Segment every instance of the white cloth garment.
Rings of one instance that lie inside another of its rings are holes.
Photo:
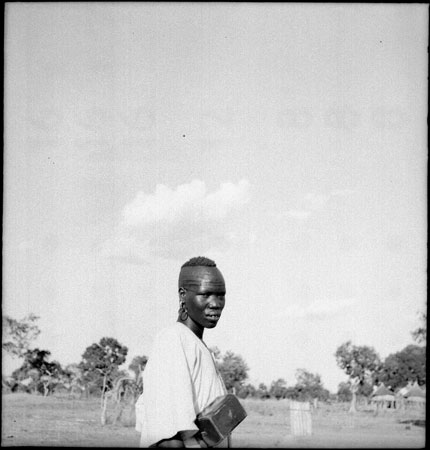
[[[221,377],[216,368],[212,354],[203,342],[187,327],[181,323],[175,321],[175,324],[162,330],[157,334],[143,374],[143,392],[136,402],[136,430],[141,432],[140,447],[147,447],[161,440],[173,437],[177,432],[186,430],[197,431],[198,429],[194,422],[197,415],[217,397],[227,393]]]

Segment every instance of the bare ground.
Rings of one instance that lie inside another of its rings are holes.
[[[323,405],[312,412],[312,435],[304,437],[292,437],[287,402],[272,400],[260,401],[251,399],[242,401],[249,416],[235,430],[232,437],[232,446],[238,448],[425,448],[425,428],[411,424],[400,423],[400,420],[424,418],[425,411],[411,411],[403,413],[397,411],[381,413],[376,416],[371,410],[362,410],[353,415],[347,413],[348,405]],[[2,447],[11,446],[102,447],[139,447],[139,433],[134,430],[134,411],[130,408],[125,410],[116,426],[109,422],[103,427],[100,421],[100,402],[96,399],[85,400],[62,397],[47,397],[25,394],[3,394],[2,399],[2,426],[1,443]],[[108,420],[112,415],[112,409],[108,413]]]

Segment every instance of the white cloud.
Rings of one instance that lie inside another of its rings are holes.
[[[356,298],[344,298],[342,299],[319,299],[305,306],[295,305],[285,308],[282,313],[284,317],[293,319],[296,318],[308,318],[315,317],[320,318],[334,315],[339,313],[350,307],[356,303]]]
[[[304,201],[307,206],[309,210],[314,211],[320,210],[324,208],[328,201],[330,197],[330,194],[328,195],[311,193],[307,193],[304,198]]]
[[[290,210],[286,212],[287,215],[295,219],[301,220],[306,219],[311,215],[311,211],[303,210]]]
[[[157,185],[153,194],[138,193],[135,199],[124,208],[123,215],[123,224],[127,226],[136,227],[160,222],[173,224],[183,220],[198,220],[223,219],[231,211],[244,205],[249,199],[249,184],[247,180],[242,180],[236,185],[232,183],[222,183],[219,190],[212,193],[207,193],[205,183],[199,180],[193,180],[192,182],[178,186],[175,191],[162,184]]]
[[[218,191],[207,195],[206,199],[203,199],[202,207],[205,207],[204,211],[208,218],[223,219],[231,209],[240,207],[249,201],[249,182],[246,180],[241,180],[237,185],[230,183],[223,183]]]
[[[356,191],[348,189],[344,189],[342,190],[334,190],[327,194],[319,194],[311,192],[303,196],[302,203],[302,208],[298,209],[294,209],[286,211],[286,215],[293,218],[297,220],[303,220],[308,218],[316,212],[324,209],[332,197],[339,196],[345,197],[354,194]]]
[[[230,182],[221,184],[218,190],[207,192],[205,182],[198,180],[194,180],[187,184],[179,185],[176,189],[172,189],[162,184],[157,185],[153,193],[139,192],[133,200],[124,207],[122,217],[117,236],[104,243],[102,254],[106,256],[113,257],[134,262],[143,261],[153,254],[163,257],[183,257],[195,252],[201,254],[208,249],[223,249],[237,241],[237,237],[241,234],[241,229],[235,229],[234,220],[235,213],[241,210],[250,200],[248,180],[242,180],[235,184]]]
[[[143,264],[146,262],[146,258],[148,254],[148,247],[147,243],[143,241],[139,241],[135,238],[124,235],[119,235],[104,242],[101,249],[101,255],[108,258],[112,258],[124,261],[125,262],[133,264]]]
[[[331,192],[331,195],[334,196],[348,196],[353,194],[357,192],[355,190],[347,189],[343,189],[341,190],[335,190]]]

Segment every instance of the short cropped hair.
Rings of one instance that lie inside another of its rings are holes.
[[[181,269],[185,267],[203,266],[208,267],[216,267],[216,263],[212,260],[208,258],[200,256],[192,258],[181,266]]]

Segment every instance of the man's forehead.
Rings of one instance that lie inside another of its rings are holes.
[[[190,286],[199,287],[212,287],[225,288],[225,282],[223,277],[221,273],[217,267],[195,266],[187,267],[182,268],[180,273],[178,287],[192,287]]]

